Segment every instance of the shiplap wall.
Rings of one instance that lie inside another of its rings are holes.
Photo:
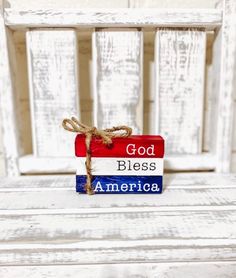
[[[39,0],[41,1],[25,0],[20,1],[14,0],[5,1],[5,6],[16,8],[28,8],[32,7],[37,8],[43,7],[44,8],[67,8],[72,6],[76,8],[124,8],[128,7],[135,8],[149,7],[164,8],[213,8],[218,1],[214,0],[207,1],[201,0],[179,0],[175,1],[171,0],[167,1],[157,1],[149,0],[145,1],[135,0],[127,1],[129,0],[102,1],[94,0],[89,2],[85,1],[72,0],[68,1],[63,0],[57,1],[53,1]],[[20,120],[19,118],[21,132],[24,136],[21,137],[22,145],[22,153],[27,154],[32,152],[29,106],[26,57],[25,34],[20,32],[16,32],[12,35],[16,43],[18,72],[17,84],[18,88],[20,104]],[[91,34],[83,32],[78,36],[79,56],[79,78],[81,81],[79,85],[81,105],[82,110],[81,119],[89,124],[92,122],[92,92],[91,74],[92,70],[91,47]],[[154,92],[154,51],[153,47],[154,43],[154,33],[149,32],[144,35],[144,126],[144,132],[153,133],[155,129],[153,121],[150,121],[154,115],[155,108],[153,104]],[[210,120],[210,112],[208,103],[210,100],[206,98],[205,109],[206,114],[204,132],[204,139],[203,146],[204,150],[209,150],[211,144],[210,139],[210,129],[206,127],[211,125]],[[207,51],[207,66],[206,70],[207,82],[206,86],[210,88],[211,78],[211,39],[207,38],[209,48]],[[5,174],[4,165],[4,161],[2,152],[1,133],[0,131],[0,175]],[[234,169],[236,172],[236,131],[234,132],[234,149],[235,153],[234,160]],[[235,117],[235,130],[236,130],[236,116]],[[236,108],[236,99],[235,106]]]

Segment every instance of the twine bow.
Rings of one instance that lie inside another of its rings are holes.
[[[62,123],[63,128],[68,131],[73,132],[80,133],[85,135],[86,155],[86,160],[85,164],[86,168],[87,176],[85,187],[86,192],[90,195],[94,194],[94,190],[92,186],[92,178],[91,155],[92,157],[91,148],[91,143],[92,137],[96,137],[102,139],[103,144],[108,145],[112,144],[112,138],[123,137],[129,137],[132,133],[132,128],[131,128],[127,126],[118,126],[107,129],[102,130],[98,129],[95,127],[90,127],[85,125],[80,122],[74,117],[70,118],[72,119],[64,119]],[[121,133],[116,133],[116,131],[124,131]]]

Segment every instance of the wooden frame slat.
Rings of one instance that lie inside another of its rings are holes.
[[[78,272],[82,277],[93,278],[106,278],[111,277],[111,274],[115,274],[115,278],[120,278],[124,277],[129,278],[137,277],[141,278],[152,277],[166,277],[170,278],[183,277],[198,277],[207,278],[211,277],[218,278],[227,278],[236,276],[236,262],[230,261],[226,261],[222,262],[200,262],[164,263],[131,263],[109,264],[72,265],[50,266],[45,265],[37,266],[10,266],[0,267],[0,276],[5,278],[20,277],[25,277],[38,278],[42,277],[53,278],[73,278],[78,276]]]
[[[74,156],[74,151],[73,149],[75,134],[65,132],[61,126],[62,120],[67,117],[76,116],[80,115],[78,107],[79,100],[78,100],[77,45],[77,37],[76,33],[73,29],[61,30],[48,29],[44,30],[33,30],[27,32],[27,51],[30,91],[31,113],[32,120],[33,148],[34,155],[44,157],[53,156],[57,157],[64,156]]]
[[[216,149],[217,157],[217,165],[216,170],[219,172],[230,172],[232,167],[233,135],[234,112],[235,82],[236,54],[236,2],[232,0],[225,0],[223,9],[224,11],[223,24],[217,36],[221,36],[221,40],[217,40],[218,45],[218,50],[221,49],[214,56],[215,59],[220,59],[219,66],[217,69],[220,77],[219,84],[219,90],[215,92],[218,93],[218,107],[217,114],[218,112]]]
[[[16,10],[9,8],[5,8],[5,21],[7,25],[13,28],[32,27],[111,27],[188,27],[203,27],[211,29],[221,25],[222,19],[222,11],[215,9],[176,9],[172,10],[160,9],[104,9],[64,10]]]
[[[156,33],[155,46],[156,79],[156,108],[157,112],[156,117],[157,134],[161,134],[166,140],[166,152],[169,154],[196,154],[202,152],[203,106],[204,108],[204,81],[205,63],[206,41],[206,30],[192,29],[181,30],[173,28],[165,28],[163,29],[158,29]]]
[[[13,39],[11,33],[5,26],[1,11],[0,11],[0,108],[2,124],[3,134],[2,132],[3,138],[4,152],[6,168],[6,174],[9,176],[19,175],[18,163],[18,159],[20,154],[19,143],[19,137],[17,123],[17,105],[16,88],[14,87],[13,76],[13,71],[9,53],[8,54],[10,44],[14,51]],[[12,52],[11,55],[15,55]]]
[[[129,125],[133,130],[133,134],[141,134],[143,127],[143,97],[142,82],[143,78],[142,74],[143,60],[143,32],[136,29],[121,28],[123,30],[106,28],[93,31],[93,57],[94,87],[94,124],[100,128],[108,128],[112,126],[123,125]]]

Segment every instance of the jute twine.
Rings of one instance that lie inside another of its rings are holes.
[[[124,125],[125,126],[118,126],[107,129],[102,130],[98,129],[95,127],[91,127],[81,123],[74,117],[70,118],[72,119],[64,119],[62,123],[63,128],[68,131],[73,132],[80,133],[85,135],[86,155],[86,163],[85,161],[87,177],[85,187],[86,193],[90,195],[94,194],[94,190],[92,186],[92,164],[91,159],[92,155],[91,148],[91,143],[92,137],[101,138],[103,143],[103,144],[108,145],[112,144],[112,138],[123,137],[123,138],[128,137],[132,134],[132,128],[129,127]],[[117,131],[123,131],[118,133],[117,132]]]

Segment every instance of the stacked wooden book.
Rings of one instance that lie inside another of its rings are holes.
[[[163,168],[164,144],[164,139],[160,136],[153,136],[146,135],[142,136],[131,136],[127,138],[114,138],[112,145],[107,146],[98,138],[93,138],[91,142],[92,168],[92,172],[93,178],[92,183],[95,193],[147,193],[158,194],[162,192]],[[85,165],[86,157],[85,136],[80,134],[76,136],[75,145],[75,154],[77,158],[76,189],[77,192],[85,192],[86,174],[86,169]]]

